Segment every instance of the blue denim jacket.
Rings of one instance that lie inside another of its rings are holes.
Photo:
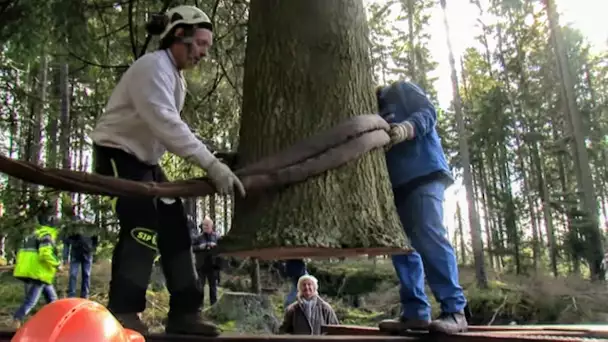
[[[400,81],[377,91],[377,97],[379,113],[383,116],[388,123],[399,123],[407,121],[413,125],[415,133],[415,138],[395,145],[386,152],[386,160],[391,183],[394,189],[417,179],[439,171],[445,173],[450,182],[453,182],[451,174],[436,128],[437,114],[434,107],[424,92],[416,85],[410,82]]]

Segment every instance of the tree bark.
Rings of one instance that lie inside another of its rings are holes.
[[[468,205],[468,213],[470,228],[473,251],[473,258],[475,266],[477,285],[481,288],[488,288],[488,283],[483,252],[483,245],[481,235],[481,225],[474,196],[473,177],[470,160],[467,132],[466,132],[464,115],[462,109],[462,103],[458,88],[458,81],[451,41],[449,37],[450,31],[448,23],[445,0],[441,0],[440,3],[442,7],[444,26],[447,38],[447,43],[451,73],[454,107],[459,136],[459,148],[463,169],[463,175]]]
[[[572,147],[579,190],[582,194],[581,198],[582,206],[588,216],[589,223],[583,228],[585,237],[589,243],[586,249],[586,258],[588,262],[592,279],[604,279],[604,271],[601,265],[604,255],[604,249],[602,235],[599,228],[598,215],[598,202],[594,187],[593,180],[587,148],[585,143],[587,130],[583,125],[580,112],[576,102],[576,97],[573,78],[563,36],[559,22],[556,6],[553,0],[544,0],[548,18],[557,65],[561,81],[563,99],[566,103],[566,117],[570,125],[573,141]]]
[[[251,0],[245,68],[242,121],[240,127],[239,159],[245,165],[277,152],[304,138],[334,126],[348,118],[375,111],[370,58],[367,43],[368,29],[362,0],[295,0],[289,1],[267,0]],[[276,259],[291,257],[339,256],[358,254],[381,254],[402,253],[409,248],[397,216],[382,150],[373,150],[355,161],[306,181],[277,191],[236,199],[234,222],[224,241],[233,250],[240,250],[244,255]]]

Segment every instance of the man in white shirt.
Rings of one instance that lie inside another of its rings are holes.
[[[186,86],[182,70],[195,66],[207,53],[212,44],[212,25],[206,13],[193,6],[177,6],[162,16],[157,16],[147,25],[149,34],[160,35],[160,50],[143,55],[126,71],[115,88],[91,136],[96,156],[95,172],[106,175],[142,182],[163,182],[167,180],[158,162],[166,150],[195,162],[205,170],[218,191],[223,194],[232,193],[235,186],[242,197],[246,195],[243,186],[227,165],[218,160],[194,134],[180,116],[186,93]],[[211,323],[204,321],[200,315],[203,293],[196,272],[191,247],[191,238],[183,206],[179,198],[136,198],[118,197],[115,209],[122,229],[113,256],[108,308],[125,327],[146,334],[148,329],[137,314],[145,310],[146,294],[156,250],[160,252],[168,289],[171,295],[169,312],[165,330],[169,333],[217,336],[220,330]]]

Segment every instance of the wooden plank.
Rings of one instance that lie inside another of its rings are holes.
[[[605,331],[606,326],[579,326],[556,325],[554,326],[470,326],[468,332],[451,335],[443,338],[455,341],[462,339],[469,341],[465,338],[485,339],[485,341],[496,341],[499,337],[507,339],[514,339],[523,338],[527,340],[531,338],[550,341],[556,339],[571,338],[575,340],[579,340],[583,338],[597,338],[608,339],[608,332]],[[368,336],[379,335],[390,336],[390,333],[381,331],[376,327],[357,326],[349,325],[323,325],[321,331],[329,336]],[[401,336],[423,338],[421,337],[429,338],[428,333],[424,331],[410,331]]]
[[[587,325],[515,325],[493,326],[470,326],[468,331],[494,331],[517,330],[532,330],[555,331],[578,331],[585,332],[589,331],[600,332],[604,332],[608,333],[608,325],[599,325],[589,324]]]
[[[589,342],[589,340],[578,337],[524,336],[462,336],[454,335],[434,336],[428,335],[417,338],[382,336],[368,336],[362,339],[360,336],[351,336],[347,335],[339,336],[286,336],[277,335],[267,336],[237,336],[203,337],[192,337],[157,335],[146,336],[146,342],[189,342],[196,341],[219,342],[308,342],[331,341],[348,342],[346,341],[385,342],[401,341],[444,342],[549,342],[553,341],[558,342]],[[11,342],[10,338],[0,338],[0,342]]]
[[[541,331],[535,331],[537,335],[516,335],[502,334],[495,332],[485,332],[467,333],[451,335],[437,335],[421,332],[411,336],[355,335],[324,335],[320,336],[300,335],[259,335],[255,336],[249,335],[241,335],[227,334],[217,337],[208,337],[177,335],[153,334],[146,336],[146,342],[189,342],[196,341],[219,342],[316,342],[325,341],[344,342],[348,341],[361,342],[408,342],[412,341],[431,342],[439,341],[448,342],[546,342],[550,341],[571,342],[581,342],[585,340],[580,336],[568,336],[572,333],[568,333],[558,336],[551,334],[542,336],[538,333]],[[14,331],[0,331],[0,342],[9,342],[14,335]],[[526,331],[529,333],[535,332],[533,331]]]
[[[321,325],[321,333],[329,335],[359,335],[357,336],[366,335],[366,336],[373,335],[389,335],[383,332],[382,332],[376,327],[361,326],[349,325]]]
[[[608,334],[608,325],[588,325],[507,325],[485,326],[468,326],[468,332],[492,332],[515,331],[535,331],[539,332],[544,331],[584,332],[604,333]],[[387,335],[389,334],[379,330],[379,328],[375,327],[348,325],[322,325],[321,332],[330,335],[376,335],[380,334]]]
[[[146,342],[186,342],[197,341],[220,342],[261,342],[265,341],[278,342],[300,342],[339,341],[372,342],[403,342],[418,341],[419,338],[402,336],[322,336],[300,335],[248,335],[226,334],[216,337],[207,337],[187,335],[152,334],[145,336]],[[10,342],[15,332],[13,331],[0,331],[0,342]]]

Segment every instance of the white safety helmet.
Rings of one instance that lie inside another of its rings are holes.
[[[210,30],[212,29],[212,24],[207,14],[198,8],[194,6],[184,5],[174,7],[166,12],[166,16],[169,20],[169,23],[161,34],[160,37],[161,40],[177,25],[181,24],[192,25],[198,24]]]

